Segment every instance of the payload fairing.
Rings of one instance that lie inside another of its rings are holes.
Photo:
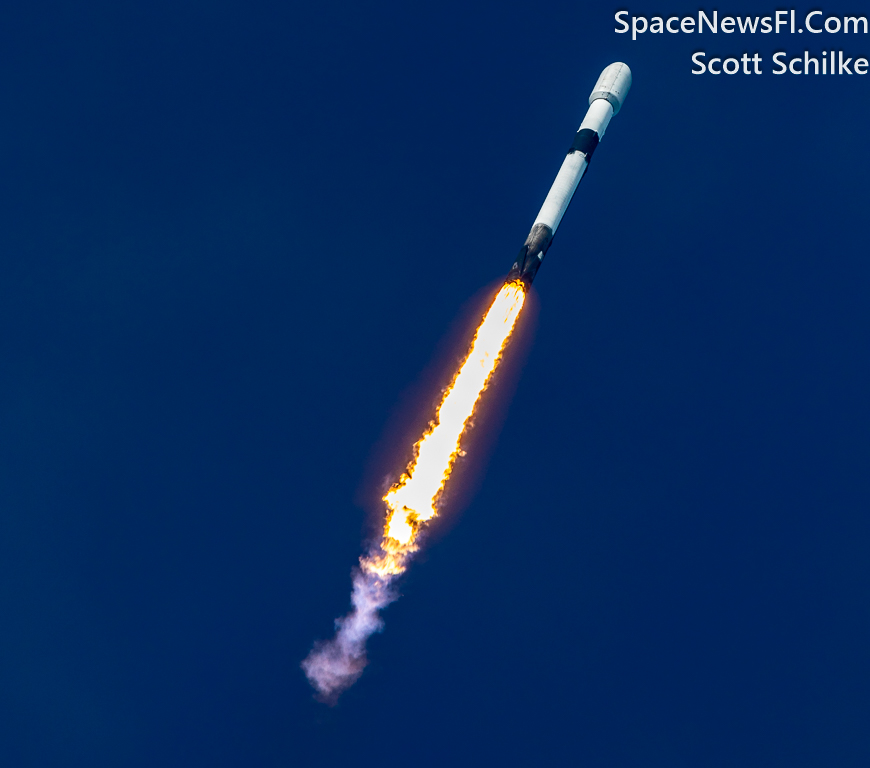
[[[631,71],[626,64],[617,62],[608,66],[601,74],[589,98],[589,108],[575,136],[574,140],[528,236],[507,277],[507,281],[521,280],[527,287],[532,283],[564,214],[612,117],[619,111],[632,83]]]

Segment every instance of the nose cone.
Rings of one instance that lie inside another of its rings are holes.
[[[614,115],[619,111],[632,84],[632,76],[629,68],[625,63],[617,62],[605,68],[598,79],[592,93],[589,98],[589,104],[598,99],[605,99],[612,105]]]

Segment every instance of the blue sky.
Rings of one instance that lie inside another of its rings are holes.
[[[0,30],[0,197],[0,360],[0,761],[9,766],[343,766],[347,765],[858,766],[868,762],[870,482],[870,314],[866,227],[870,80],[857,76],[692,76],[691,56],[838,50],[868,56],[867,36],[631,36],[615,34],[614,7],[576,3],[86,3],[77,8],[47,1],[7,9]],[[334,709],[314,702],[298,663],[347,608],[351,568],[362,550],[383,479],[398,472],[488,294],[510,267],[585,112],[588,94],[603,67],[618,59],[632,66],[634,87],[603,140],[536,280],[529,314],[479,417],[442,520],[370,646],[370,667]],[[698,6],[629,6],[631,14],[697,14]],[[745,4],[717,10],[742,15],[774,12]]]

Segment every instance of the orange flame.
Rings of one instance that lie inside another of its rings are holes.
[[[395,561],[414,549],[414,541],[420,526],[437,515],[437,504],[460,450],[461,437],[479,399],[486,388],[515,325],[525,299],[525,288],[521,282],[511,282],[503,286],[492,303],[475,335],[470,351],[444,395],[429,429],[415,445],[414,458],[400,479],[383,498],[389,509],[382,547],[386,554],[377,567],[364,561],[364,567],[370,567],[377,572],[397,566]]]

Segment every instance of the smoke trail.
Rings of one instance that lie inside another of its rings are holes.
[[[360,567],[353,573],[352,612],[336,621],[336,636],[328,642],[317,643],[301,666],[323,702],[332,702],[360,676],[366,663],[366,640],[384,626],[378,612],[397,598],[392,584],[406,569],[414,552],[418,549],[416,539],[423,526],[436,515],[440,498],[460,450],[461,438],[479,400],[500,360],[524,303],[525,289],[521,282],[509,282],[501,288],[476,331],[470,350],[450,385],[445,391],[433,422],[414,447],[414,456],[406,471],[383,498],[388,510],[382,542],[360,560]]]
[[[352,611],[335,622],[336,636],[328,642],[318,642],[302,664],[303,670],[322,701],[332,704],[339,695],[359,678],[366,664],[366,641],[374,633],[382,630],[384,624],[378,612],[398,598],[392,583],[400,573],[381,573],[366,568],[370,558],[362,558],[360,568],[354,570],[351,600],[353,607]]]

